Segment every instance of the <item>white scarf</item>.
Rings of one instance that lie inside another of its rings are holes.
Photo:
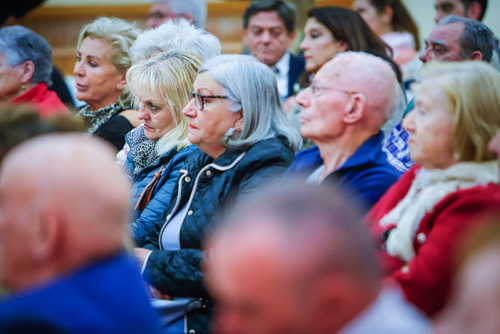
[[[387,251],[390,255],[395,256],[407,262],[415,256],[415,250],[413,246],[413,241],[421,220],[427,212],[431,212],[438,202],[442,200],[445,196],[461,189],[465,189],[480,185],[484,185],[491,182],[495,183],[499,183],[499,176],[498,163],[496,160],[481,163],[471,162],[458,163],[446,169],[429,170],[422,168],[415,177],[409,190],[404,198],[398,203],[396,207],[385,215],[378,223],[382,226],[396,224],[396,228],[392,229],[386,242],[386,247]]]

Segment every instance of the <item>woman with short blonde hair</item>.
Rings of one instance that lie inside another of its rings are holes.
[[[134,25],[117,18],[101,17],[84,27],[80,33],[77,45],[77,60],[74,70],[77,91],[76,98],[88,104],[80,110],[79,115],[89,122],[88,134],[99,136],[113,144],[117,149],[121,149],[125,142],[125,134],[140,124],[134,110],[130,110],[129,93],[125,77],[127,69],[131,66],[131,60],[129,54],[130,48],[141,31]]]
[[[372,228],[374,235],[383,246],[383,264],[394,280],[400,284],[408,299],[432,317],[441,310],[447,299],[454,272],[452,264],[461,242],[470,229],[482,221],[477,217],[500,208],[500,192],[498,164],[494,153],[488,152],[487,145],[496,132],[500,130],[500,73],[482,61],[454,63],[429,63],[422,74],[421,86],[415,100],[415,107],[403,121],[403,127],[411,133],[409,144],[411,158],[417,163],[382,198],[371,211],[368,217],[373,223]]]
[[[168,51],[159,53],[132,66],[127,73],[127,81],[133,95],[139,118],[144,124],[128,133],[126,137],[127,143],[130,147],[124,167],[133,180],[132,192],[133,206],[131,229],[138,245],[142,245],[161,212],[165,210],[167,206],[180,170],[188,154],[194,149],[187,140],[188,126],[187,118],[181,113],[183,109],[189,102],[189,91],[192,87],[202,62],[200,57],[193,53],[186,51]]]

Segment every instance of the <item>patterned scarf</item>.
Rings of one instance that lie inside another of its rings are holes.
[[[145,135],[143,126],[139,126],[131,131],[126,135],[127,140],[130,146],[131,153],[133,158],[133,163],[134,167],[133,172],[133,177],[135,178],[141,170],[149,166],[157,163],[161,159],[156,149],[157,141],[149,140]]]
[[[107,106],[94,111],[92,111],[89,105],[85,106],[79,111],[77,115],[84,118],[88,122],[91,124],[87,131],[87,134],[92,135],[99,129],[99,127],[105,123],[115,115],[123,110],[119,105],[119,101],[117,101]]]

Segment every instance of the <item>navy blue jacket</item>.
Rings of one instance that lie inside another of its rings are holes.
[[[386,154],[382,151],[382,147],[384,136],[382,132],[378,134],[371,137],[360,146],[357,150],[339,169],[327,176],[323,182],[330,182],[333,180],[338,186],[350,188],[363,200],[368,207],[372,207],[387,190],[390,186],[398,180],[402,174],[388,162]],[[323,164],[318,147],[315,146],[297,153],[296,160],[287,172],[286,176],[294,175],[298,173],[305,173],[310,174],[317,168]]]
[[[132,207],[130,230],[138,246],[142,247],[146,238],[153,228],[158,219],[168,207],[172,193],[179,177],[179,170],[183,167],[185,159],[197,146],[191,145],[178,152],[176,149],[172,149],[161,157],[158,162],[143,169],[134,177],[131,192],[131,209]],[[153,179],[154,173],[158,171],[163,165],[166,165],[160,180],[153,191],[152,198],[143,211],[133,209],[135,205],[146,185]],[[133,156],[133,150],[131,149],[127,157],[124,167],[130,176],[132,176],[134,167]]]
[[[77,271],[61,277],[48,283],[16,295],[12,295],[0,302],[0,333],[80,333],[113,334],[162,333],[156,311],[151,307],[141,278],[136,260],[123,252],[111,257],[89,265]]]

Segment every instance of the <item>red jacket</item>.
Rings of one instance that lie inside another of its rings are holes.
[[[55,92],[48,90],[47,84],[41,83],[33,87],[29,90],[23,94],[11,100],[6,103],[13,104],[27,104],[32,106],[36,108],[39,112],[42,117],[46,118],[54,115],[60,113],[69,113],[68,108],[64,105]]]
[[[401,286],[408,300],[412,302],[430,316],[434,315],[442,309],[448,297],[452,279],[454,275],[454,260],[463,239],[472,228],[480,224],[481,220],[476,218],[489,212],[500,210],[500,185],[490,183],[483,186],[482,185],[460,190],[450,193],[435,205],[433,211],[426,213],[421,220],[413,242],[416,255],[407,263],[383,251],[380,252],[381,263],[389,278],[397,281]],[[368,214],[367,219],[371,224],[371,232],[383,249],[382,236],[392,226],[380,226],[379,222],[385,214],[392,210],[407,193],[420,166],[416,166],[409,171],[397,182],[393,185]]]

